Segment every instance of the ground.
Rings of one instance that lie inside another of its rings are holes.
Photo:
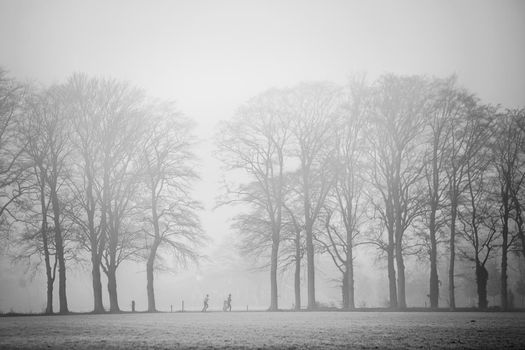
[[[0,349],[34,349],[133,349],[147,348],[158,349],[189,348],[194,349],[221,348],[353,348],[357,349],[392,348],[406,349],[411,348],[484,348],[489,349],[510,348],[525,349],[525,313],[490,313],[408,312],[404,313],[394,312],[233,312],[211,312],[207,313],[179,313],[96,315],[0,317]]]

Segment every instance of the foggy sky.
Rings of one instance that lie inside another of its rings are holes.
[[[250,97],[270,87],[287,87],[306,80],[330,80],[343,84],[350,74],[365,72],[372,78],[386,72],[444,77],[456,73],[459,83],[478,95],[484,101],[514,108],[525,105],[525,1],[178,1],[0,1],[0,65],[18,79],[46,84],[63,82],[73,71],[125,80],[144,89],[152,96],[175,100],[181,111],[198,122],[197,134],[202,141],[197,152],[202,160],[202,181],[197,187],[198,198],[206,205],[202,215],[203,227],[211,238],[210,245],[202,251],[210,257],[197,269],[159,274],[156,287],[159,309],[190,299],[199,307],[204,292],[212,295],[211,308],[219,308],[225,295],[232,291],[235,309],[240,303],[267,307],[269,278],[265,272],[252,273],[240,263],[234,251],[235,237],[229,230],[228,219],[233,213],[227,207],[213,211],[220,178],[218,162],[211,158],[213,127],[220,120],[230,118],[237,107]],[[38,277],[32,282],[21,274],[20,268],[10,268],[1,258],[0,279],[0,310],[14,309],[40,311],[45,301],[44,283]],[[132,298],[144,306],[146,293],[144,267],[140,265],[128,265],[119,270],[119,297],[122,308],[127,309]],[[68,276],[68,297],[72,310],[90,310],[92,302],[88,269],[77,269]],[[331,280],[337,276],[330,268],[321,271],[318,282],[320,301],[339,301],[339,290]],[[379,271],[373,260],[361,254],[357,269]],[[291,300],[293,293],[282,286],[279,294]],[[360,286],[359,275],[355,284],[358,295]]]

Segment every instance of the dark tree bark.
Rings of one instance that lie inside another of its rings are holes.
[[[476,261],[476,278],[478,298],[478,307],[483,310],[487,308],[488,304],[487,295],[487,289],[488,273],[484,265],[480,261]]]
[[[56,254],[57,255],[59,274],[59,311],[61,314],[65,314],[69,312],[68,308],[66,288],[66,265],[65,261],[63,235],[60,221],[61,213],[57,189],[56,176],[54,176],[49,183],[50,187],[50,193],[53,212],[53,218],[54,222]]]
[[[298,311],[301,309],[301,285],[300,281],[301,277],[301,269],[302,251],[300,241],[301,243],[301,233],[300,229],[296,230],[295,239],[295,263],[294,284],[295,310]]]

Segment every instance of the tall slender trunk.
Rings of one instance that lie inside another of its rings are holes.
[[[92,244],[91,258],[92,266],[92,284],[94,299],[94,313],[102,313],[105,311],[103,307],[102,294],[102,289],[101,276],[100,269],[101,257],[93,248],[97,248],[98,244]]]
[[[348,288],[348,275],[346,270],[342,272],[342,284],[341,288],[342,298],[343,309],[348,311],[349,307],[349,303]]]
[[[387,249],[387,261],[388,269],[389,291],[389,304],[390,308],[397,308],[398,306],[397,292],[396,279],[396,274],[394,262],[394,251],[393,232],[389,232],[389,241]]]
[[[154,264],[156,257],[157,250],[160,244],[160,239],[154,239],[153,243],[148,256],[147,265],[147,286],[148,308],[148,312],[156,312],[156,306],[154,290]]]
[[[301,296],[300,283],[301,263],[302,255],[301,257],[300,234],[301,230],[296,230],[295,243],[295,268],[294,281],[295,303],[295,310],[297,311],[301,309]]]
[[[315,287],[315,269],[314,260],[313,237],[313,231],[312,227],[309,222],[306,226],[306,235],[307,269],[307,280],[308,300],[307,309],[311,310],[316,308]]]
[[[504,311],[508,310],[508,282],[507,278],[508,256],[508,238],[509,232],[508,225],[510,213],[509,204],[510,206],[508,191],[507,193],[503,193],[502,199],[503,209],[503,216],[502,239],[502,249],[501,272],[501,287],[500,291],[501,297],[501,306]]]
[[[102,288],[100,267],[101,263],[103,246],[104,246],[106,231],[106,225],[105,204],[103,207],[103,212],[99,230],[98,233],[95,227],[95,212],[96,202],[94,197],[93,188],[94,177],[93,173],[92,164],[88,155],[84,153],[85,169],[85,173],[87,180],[86,194],[87,200],[87,212],[88,226],[90,242],[92,269],[92,276],[93,302],[94,306],[93,311],[95,313],[103,313],[104,311],[102,296]],[[104,181],[108,181],[106,177]]]
[[[430,253],[430,284],[429,288],[430,300],[430,308],[438,308],[439,298],[439,284],[437,268],[437,245],[435,225],[435,215],[436,217],[435,207],[431,210],[430,223],[430,242],[431,246]]]
[[[42,225],[41,227],[43,243],[44,255],[46,274],[47,286],[46,309],[45,314],[53,314],[53,295],[54,275],[50,260],[49,244],[47,234],[48,236],[47,213],[44,212],[42,220]]]
[[[451,201],[451,208],[450,231],[450,237],[449,248],[450,252],[449,267],[448,280],[449,278],[449,306],[451,310],[455,310],[456,306],[455,301],[455,240],[456,230],[457,208],[457,196],[453,193]]]
[[[437,250],[436,227],[436,219],[439,197],[439,189],[438,158],[437,150],[438,146],[438,139],[434,143],[434,148],[432,164],[432,183],[430,197],[430,209],[429,232],[431,248],[430,251],[430,283],[429,288],[430,304],[431,308],[438,308],[439,302],[439,283],[437,267]]]
[[[108,281],[108,289],[110,304],[110,312],[115,313],[120,312],[120,310],[118,302],[117,285],[116,278],[116,267],[114,264],[110,264],[108,268],[108,275],[107,273]]]
[[[272,240],[271,263],[270,279],[271,293],[271,300],[269,310],[272,311],[278,311],[278,296],[277,279],[278,257],[279,241],[277,231],[279,229],[274,227],[272,230]]]
[[[161,242],[161,241],[158,212],[157,211],[157,190],[158,182],[154,182],[152,179],[151,188],[151,210],[154,233],[152,246],[151,246],[147,262],[147,285],[148,307],[148,312],[157,312],[156,307],[154,289],[154,263],[156,258],[157,250]]]
[[[406,305],[405,282],[405,268],[403,259],[401,238],[396,239],[395,250],[396,263],[398,278],[397,282],[398,292],[398,307],[401,309],[406,309]]]
[[[347,233],[347,249],[345,265],[345,273],[347,285],[346,286],[346,299],[347,301],[345,305],[345,309],[351,310],[355,309],[355,304],[354,281],[353,258],[353,248],[352,237],[351,233]]]
[[[59,273],[59,313],[64,314],[69,312],[68,307],[66,289],[66,269],[64,251],[64,246],[60,218],[60,210],[56,184],[56,178],[51,181],[50,185],[52,206],[53,208],[53,215],[55,230],[55,237],[56,253],[58,261]]]
[[[46,307],[45,314],[53,314],[53,294],[54,274],[52,273],[52,269],[50,261],[50,257],[48,237],[47,209],[45,191],[45,174],[41,168],[40,183],[40,196],[42,219],[41,227],[42,243],[43,245],[47,284]]]
[[[310,311],[316,308],[315,287],[315,270],[314,257],[313,234],[313,224],[311,216],[311,209],[309,185],[309,176],[307,171],[303,169],[304,203],[305,224],[306,240],[307,266],[307,280],[308,302],[307,307]]]
[[[488,305],[487,294],[487,289],[488,273],[486,269],[480,262],[477,258],[476,261],[476,278],[478,298],[478,305],[479,309],[486,309]]]

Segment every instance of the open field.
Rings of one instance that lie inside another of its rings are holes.
[[[418,312],[302,312],[298,313],[286,312],[270,313],[264,312],[168,313],[146,314],[44,316],[0,317],[0,348],[5,349],[51,348],[56,349],[116,349],[146,348],[162,349],[183,348],[201,349],[212,348],[351,348],[362,349],[385,348],[516,348],[525,348],[525,313],[460,313],[438,312],[434,313]]]

